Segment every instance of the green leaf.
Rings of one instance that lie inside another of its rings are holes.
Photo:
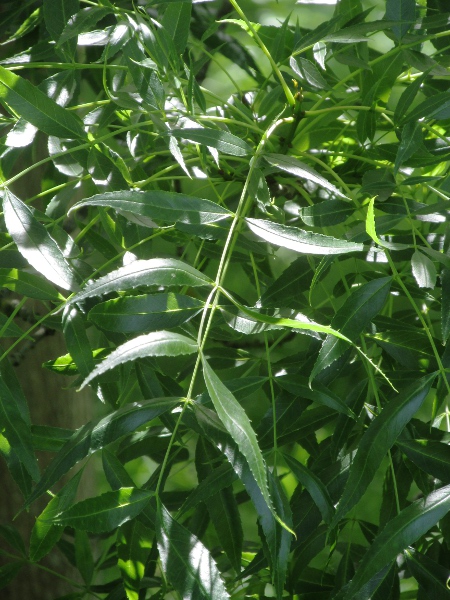
[[[442,120],[450,118],[450,92],[437,92],[422,102],[414,108],[403,118],[401,122],[404,123],[421,119],[432,120],[430,119]]]
[[[0,589],[5,588],[11,581],[15,579],[21,569],[26,563],[25,561],[17,561],[15,562],[10,562],[5,564],[0,567]]]
[[[221,381],[216,374],[211,368],[204,357],[202,356],[203,369],[205,381],[208,391],[218,415],[221,421],[233,439],[237,444],[240,450],[247,461],[251,471],[257,483],[265,502],[271,511],[273,511],[273,506],[268,487],[266,469],[265,463],[260,450],[255,433],[248,417],[244,410],[236,400],[233,395]]]
[[[95,365],[89,341],[86,332],[84,319],[80,312],[73,305],[66,305],[63,315],[63,330],[67,347],[79,373],[85,378],[93,369]]]
[[[429,288],[434,289],[436,284],[437,274],[433,261],[418,250],[415,250],[411,259],[412,272],[419,288]]]
[[[313,274],[306,257],[300,256],[287,267],[283,272],[262,294],[259,303],[263,308],[274,307],[303,307],[307,306],[307,301],[303,294],[310,286]]]
[[[347,202],[340,200],[326,200],[312,206],[299,209],[299,215],[305,224],[311,227],[324,227],[336,225],[345,221],[354,211],[353,207]]]
[[[36,220],[32,212],[22,201],[7,190],[5,190],[3,200],[3,208],[6,225],[10,234],[21,253],[34,268],[50,281],[67,290],[72,290],[77,288],[75,276],[70,265],[57,244],[43,225]]]
[[[56,289],[45,280],[41,278],[18,269],[12,268],[0,268],[0,287],[4,287],[12,291],[27,297],[43,300],[57,301],[63,299]]]
[[[185,128],[183,129],[172,129],[169,134],[176,138],[183,139],[209,147],[214,148],[223,153],[234,156],[246,156],[252,153],[252,148],[243,140],[232,134],[225,131],[212,129],[200,128]]]
[[[450,573],[449,569],[435,562],[435,561],[411,547],[405,550],[405,554],[406,562],[410,572],[420,585],[428,598],[438,598],[443,600],[450,597],[450,591],[448,584],[450,577]]]
[[[396,559],[397,555],[417,540],[447,514],[450,509],[450,486],[445,486],[433,492],[425,498],[419,499],[403,510],[395,517],[387,523],[385,527],[372,544],[364,556],[355,575],[346,591],[345,600],[352,600],[365,583],[366,583],[387,565]]]
[[[211,280],[196,269],[178,259],[150,259],[148,260],[137,260],[108,274],[89,284],[80,292],[70,299],[71,303],[80,302],[88,298],[102,295],[112,292],[122,291],[142,286],[150,286],[155,285],[168,287],[177,286],[188,286],[193,287],[213,284]]]
[[[246,218],[246,222],[250,230],[256,235],[271,244],[292,250],[301,253],[316,255],[341,254],[363,250],[363,245],[345,240],[331,237],[300,229],[296,227],[282,225],[269,221],[258,219]]]
[[[314,183],[334,194],[343,198],[349,199],[327,180],[324,178],[312,168],[304,163],[293,157],[279,154],[265,154],[264,157],[267,162],[273,166],[283,171],[285,171],[297,177]]]
[[[58,39],[70,18],[79,10],[79,0],[44,0],[43,5],[43,10],[45,23],[47,30],[54,41],[58,41]]]
[[[118,191],[99,194],[75,204],[68,213],[85,206],[97,206],[110,207],[119,211],[125,211],[142,216],[173,223],[178,222],[193,224],[203,224],[216,222],[230,217],[233,213],[209,200],[194,197],[176,193],[160,191]]]
[[[421,87],[424,81],[428,75],[428,71],[427,71],[413,81],[412,83],[408,84],[406,88],[399,99],[395,108],[394,117],[394,122],[399,123],[402,119],[410,107]]]
[[[386,19],[396,21],[402,22],[402,24],[393,26],[392,30],[396,38],[400,39],[408,32],[415,20],[415,0],[386,0]]]
[[[126,362],[149,356],[176,356],[195,353],[198,349],[195,341],[183,335],[177,333],[166,331],[160,331],[140,336],[121,345],[112,352],[99,364],[95,368],[83,382],[80,389],[84,387],[93,379],[106,372]]]
[[[27,80],[0,66],[0,103],[5,105],[18,115],[48,135],[63,138],[78,138],[85,141],[86,137],[81,120],[72,112],[59,105]]]
[[[173,518],[163,505],[158,505],[158,516],[157,541],[163,571],[168,580],[179,593],[184,600],[226,600],[230,598],[223,583],[218,569],[210,553],[200,540],[193,535]]]
[[[57,46],[60,46],[74,37],[76,37],[80,34],[93,29],[95,24],[104,17],[112,12],[110,8],[98,6],[94,7],[88,7],[78,11],[65,21],[64,28],[57,41]]]
[[[297,375],[293,376],[287,375],[283,375],[275,378],[275,382],[282,388],[297,396],[308,399],[324,406],[326,406],[355,420],[355,415],[343,400],[324,385],[319,382],[315,382],[311,388],[307,378]]]
[[[169,35],[173,39],[178,55],[183,54],[186,48],[189,34],[191,16],[192,4],[183,2],[173,2],[166,9],[161,23]]]
[[[87,169],[98,189],[107,193],[126,189],[128,185],[119,169],[112,159],[106,154],[94,147],[92,147],[89,151],[87,162]]]
[[[444,344],[446,343],[450,334],[450,269],[444,268],[441,274],[442,289],[441,306],[441,323],[442,339]]]
[[[145,569],[152,545],[153,537],[153,533],[138,520],[133,520],[122,525],[118,531],[117,546],[118,563],[128,600],[138,600],[140,585],[145,573]]]
[[[59,493],[52,498],[43,511],[37,518],[31,533],[29,556],[31,561],[37,562],[48,554],[61,537],[64,529],[62,526],[53,524],[49,521],[60,512],[70,507],[74,502],[83,470],[80,470],[62,489]]]
[[[187,321],[199,313],[204,305],[201,301],[194,298],[169,292],[151,295],[128,296],[110,300],[96,305],[89,313],[89,319],[99,327],[107,330],[127,333],[141,331],[154,331],[176,327]]]
[[[242,526],[237,503],[231,487],[224,487],[212,495],[207,496],[204,501],[222,547],[236,572],[239,573],[241,569],[241,561],[243,538]],[[217,471],[217,459],[221,456],[218,450],[203,438],[199,438],[196,447],[195,461],[199,484],[206,480]]]
[[[450,483],[450,448],[447,444],[435,441],[427,440],[414,440],[402,439],[397,441],[396,444],[409,459],[421,469],[425,472],[439,479],[445,483]]]
[[[32,493],[27,500],[25,506],[28,506],[50,488],[79,461],[138,428],[173,408],[180,402],[180,398],[156,398],[130,404],[113,412],[109,416],[91,421],[76,431],[54,458],[45,471]]]
[[[382,309],[389,295],[392,279],[388,277],[383,277],[362,285],[352,291],[341,308],[337,312],[332,321],[331,326],[353,341],[357,340],[360,334],[369,324],[372,320]],[[324,369],[341,357],[348,348],[348,344],[334,336],[329,336],[323,344],[310,376],[311,381]]]
[[[383,459],[391,448],[406,425],[422,405],[432,386],[436,373],[423,377],[387,403],[381,412],[370,424],[360,441],[356,455],[351,466],[348,480],[330,527],[333,528],[352,508],[360,500],[374,476]],[[384,567],[389,561],[381,565],[366,581]]]
[[[321,513],[325,523],[330,523],[334,514],[333,504],[326,487],[318,477],[309,469],[294,458],[286,454],[285,453],[284,458],[288,466],[298,481],[307,489]]]
[[[222,490],[230,486],[237,479],[237,475],[229,463],[225,463],[218,467],[213,469],[191,492],[179,510],[177,516],[181,516],[191,509],[198,505],[200,502],[204,502]]]
[[[28,413],[24,414],[22,409],[23,397],[18,381],[9,377],[4,372],[0,374],[0,427],[9,444],[32,478],[36,481],[40,478],[39,468],[32,444],[31,439],[31,432]]]
[[[56,525],[73,527],[73,528],[94,533],[100,533],[112,531],[124,523],[138,516],[145,508],[155,492],[129,487],[123,487],[118,490],[104,493],[99,496],[87,499],[79,502],[60,512],[55,516],[46,520]]]
[[[297,58],[291,57],[289,63],[293,71],[301,80],[314,89],[326,90],[329,89],[329,85],[313,63],[306,59],[302,58]]]
[[[91,584],[94,572],[94,562],[88,534],[84,531],[76,528],[75,533],[75,553],[76,565],[87,587]]]
[[[414,121],[410,121],[403,127],[402,132],[401,140],[395,161],[394,174],[397,173],[401,165],[405,162],[418,150],[423,146],[423,137],[421,123]]]

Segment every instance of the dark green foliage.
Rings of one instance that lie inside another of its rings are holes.
[[[316,28],[308,22],[315,9],[293,1],[269,4],[277,18],[258,13],[260,2],[114,1],[43,0],[18,4],[0,25],[2,36],[0,76],[1,130],[0,311],[0,451],[28,506],[47,493],[52,496],[32,528],[28,549],[12,523],[0,523],[0,536],[7,560],[0,567],[0,587],[11,585],[25,562],[39,563],[49,552],[60,551],[80,573],[72,596],[110,600],[266,598],[406,600],[449,597],[450,500],[449,399],[450,271],[448,141],[450,119],[448,7],[441,0],[368,2],[340,0]],[[65,336],[66,351],[43,365],[56,377],[61,373],[74,377],[74,387],[90,387],[97,416],[75,431],[33,423],[10,357],[34,336],[40,324]],[[92,498],[76,498],[84,464],[91,459],[103,476]],[[14,183],[34,176],[37,165],[43,170],[40,194],[19,198]],[[48,468],[39,472],[36,450],[54,453]],[[29,306],[32,316],[25,332],[17,321]]]

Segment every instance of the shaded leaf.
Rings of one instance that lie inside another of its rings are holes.
[[[330,523],[334,513],[333,504],[325,486],[319,478],[310,470],[294,458],[286,454],[285,453],[284,458],[287,464],[298,481],[307,489],[320,511],[325,522],[326,523]]]
[[[409,459],[425,472],[439,479],[445,483],[450,482],[450,446],[444,443],[428,440],[414,440],[402,439],[397,441],[396,444]]]
[[[118,490],[104,493],[99,496],[83,500],[60,512],[55,517],[46,519],[55,525],[69,526],[79,530],[100,533],[111,531],[139,515],[149,502],[154,492],[130,487],[123,487]]]
[[[175,294],[170,292],[151,295],[130,296],[114,299],[98,304],[89,312],[89,320],[94,322],[97,326],[108,330],[122,332],[153,331],[176,327],[187,321],[199,313],[204,305],[201,301],[189,296]]]
[[[180,398],[156,398],[130,404],[113,412],[106,417],[92,421],[77,430],[58,453],[45,471],[26,503],[27,506],[49,489],[66,473],[76,464],[85,457],[105,447],[110,443],[131,432],[173,408],[180,402]]]
[[[383,277],[362,285],[353,290],[343,305],[334,316],[331,324],[334,329],[338,330],[352,341],[356,341],[362,331],[382,309],[388,297],[392,281],[390,277]],[[311,381],[324,369],[341,357],[348,348],[348,344],[336,337],[330,336],[324,341],[310,376]]]
[[[450,577],[450,573],[449,569],[435,562],[434,560],[410,547],[405,552],[406,562],[411,573],[418,582],[429,598],[433,597],[441,599],[450,598],[450,591],[448,584]]]
[[[362,497],[386,454],[393,445],[405,426],[422,405],[437,374],[434,373],[420,379],[397,396],[389,401],[378,416],[372,421],[360,441],[356,455],[351,466],[348,480],[330,527],[334,527]],[[363,583],[367,581],[387,564],[388,560],[380,566]]]
[[[353,207],[347,202],[340,200],[327,200],[311,206],[302,208],[299,211],[299,215],[305,224],[312,227],[325,227],[339,224],[345,221],[354,211]]]
[[[242,525],[236,500],[231,487],[223,487],[212,494],[207,496],[204,500],[221,545],[236,572],[239,573],[241,569],[241,561],[243,538]],[[198,478],[200,484],[220,469],[215,466],[220,455],[219,451],[202,437],[197,441],[195,461]],[[228,469],[232,472],[228,464]]]
[[[4,372],[0,374],[0,425],[2,432],[19,459],[23,464],[30,475],[36,482],[39,479],[40,475],[37,461],[31,441],[31,433],[29,421],[27,421],[28,413],[24,415],[21,407],[23,402],[23,396],[16,378],[7,377]]]
[[[401,39],[411,27],[415,20],[415,0],[386,0],[386,18],[389,20],[398,21],[402,24],[393,26],[392,30],[396,38]]]
[[[245,156],[251,154],[252,149],[247,143],[236,136],[225,131],[202,128],[186,128],[182,129],[172,129],[169,134],[179,139],[185,139],[209,147],[214,148],[223,153],[235,156]]]
[[[402,511],[388,523],[375,540],[364,556],[356,573],[346,591],[346,600],[352,600],[362,586],[366,583],[387,565],[395,559],[397,555],[421,537],[443,517],[450,511],[450,486],[446,486],[435,491],[426,497],[416,501]]]

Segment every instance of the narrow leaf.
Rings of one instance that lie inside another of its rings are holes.
[[[429,288],[434,289],[436,284],[437,274],[433,261],[418,250],[415,251],[411,259],[412,272],[419,288]]]
[[[417,540],[447,514],[450,509],[450,486],[445,486],[433,492],[425,498],[419,499],[402,511],[388,523],[372,544],[364,556],[355,575],[346,591],[345,600],[352,600],[365,583],[366,583],[387,565],[396,559],[397,555]]]
[[[31,533],[30,544],[30,560],[37,562],[47,555],[61,537],[64,527],[48,522],[60,512],[68,508],[73,504],[81,477],[83,472],[81,469],[62,489],[59,493],[52,498],[43,511],[37,518]]]
[[[405,552],[406,562],[411,573],[418,582],[429,598],[438,598],[443,600],[450,598],[450,590],[448,585],[450,578],[450,573],[449,569],[435,562],[434,560],[410,547]]]
[[[312,182],[327,190],[333,194],[344,198],[348,198],[334,186],[311,167],[293,157],[279,154],[267,154],[263,156],[267,162],[273,166],[283,171],[285,171],[295,176]]]
[[[215,222],[228,218],[232,215],[230,211],[209,200],[194,197],[179,193],[159,191],[150,191],[144,192],[130,190],[132,191],[118,191],[95,195],[74,205],[69,212],[85,206],[97,206],[110,207],[119,211],[127,211],[138,215],[173,223],[178,222],[193,224],[203,224]]]
[[[37,461],[31,441],[31,432],[29,423],[25,420],[21,406],[22,400],[22,394],[17,381],[15,382],[8,378],[2,373],[0,376],[0,425],[2,432],[19,459],[23,464],[31,477],[36,481],[39,479],[40,475]]]
[[[396,444],[409,459],[425,472],[439,479],[445,483],[450,483],[450,446],[444,443],[428,440],[412,440],[402,439],[397,441]]]
[[[9,269],[5,268],[0,268],[0,287],[4,287],[12,291],[27,297],[43,300],[57,301],[63,299],[56,289],[45,280],[22,270],[13,268]]]
[[[149,260],[137,260],[108,274],[89,284],[80,292],[70,299],[71,303],[80,302],[88,298],[102,295],[112,292],[122,291],[135,288],[139,286],[149,286],[154,285],[171,287],[176,286],[189,286],[193,287],[213,284],[211,280],[200,272],[187,264],[175,259],[151,259]]]
[[[337,312],[332,321],[331,326],[350,339],[355,342],[363,330],[382,309],[387,299],[392,281],[390,277],[376,279],[353,290],[341,308]],[[341,357],[348,348],[348,344],[336,337],[330,336],[324,341],[310,376],[311,381],[324,369]]]
[[[221,381],[209,365],[204,357],[202,357],[203,367],[205,380],[208,391],[220,419],[233,439],[236,441],[240,450],[245,457],[248,463],[254,477],[268,506],[271,507],[272,505],[268,488],[265,463],[258,445],[257,439],[248,417],[244,410],[228,389]]]
[[[386,19],[401,22],[400,26],[395,24],[392,28],[394,35],[400,40],[408,31],[414,22],[415,20],[415,0],[386,0]]]
[[[296,227],[282,225],[269,221],[258,219],[246,218],[246,222],[251,231],[259,237],[273,245],[283,247],[301,253],[315,255],[341,254],[363,250],[363,245],[345,240],[331,237],[300,229]]]
[[[383,459],[409,421],[423,404],[435,378],[436,372],[420,379],[396,397],[390,400],[377,417],[373,420],[364,434],[359,444],[357,453],[351,466],[348,480],[330,527],[333,528],[349,511],[360,500],[374,476]],[[385,562],[371,576],[383,568],[389,561]]]
[[[187,354],[191,354],[197,352],[197,343],[183,335],[167,331],[159,331],[140,336],[121,345],[112,352],[99,364],[95,368],[83,382],[80,389],[84,387],[93,379],[109,370],[114,368],[123,363],[145,357],[152,356],[177,356]]]
[[[59,105],[29,81],[0,66],[0,102],[10,108],[21,117],[48,135],[64,138],[78,138],[85,141],[86,137],[81,120],[72,112]]]
[[[89,320],[93,322],[99,327],[112,331],[122,332],[153,331],[176,327],[194,317],[204,306],[203,302],[189,296],[180,295],[169,292],[151,295],[128,296],[110,300],[96,305],[89,313]]]
[[[297,58],[291,57],[289,64],[294,72],[305,84],[310,86],[315,89],[325,90],[330,88],[329,87],[328,83],[317,69],[313,63],[303,58]]]
[[[234,135],[227,132],[219,130],[202,128],[185,128],[183,129],[172,129],[169,134],[179,139],[185,139],[209,147],[214,148],[223,153],[235,156],[246,156],[252,153],[252,148],[243,140]]]
[[[118,490],[104,493],[100,496],[86,499],[62,511],[54,517],[48,520],[53,524],[72,527],[79,530],[100,533],[112,531],[124,523],[138,516],[145,508],[154,492],[130,487],[123,487]]]
[[[218,569],[211,555],[205,546],[192,534],[175,520],[172,517],[165,507],[160,505],[158,511],[157,543],[163,570],[168,580],[179,593],[183,600],[226,600],[230,597],[223,583]]]
[[[131,432],[173,408],[180,402],[180,398],[156,398],[130,404],[101,419],[97,419],[88,423],[76,431],[54,458],[45,471],[26,503],[25,507],[29,505],[51,487],[78,462],[87,456],[105,447],[110,443]]]
[[[67,290],[73,290],[77,288],[75,276],[70,265],[57,244],[43,225],[36,220],[31,210],[18,198],[6,189],[3,200],[3,208],[6,225],[9,232],[21,253],[34,268],[51,282],[62,287]]]
[[[321,513],[325,523],[330,523],[334,513],[333,503],[332,502],[326,487],[318,477],[309,469],[294,458],[288,455],[284,455],[284,458],[287,464],[298,481],[307,489]]]

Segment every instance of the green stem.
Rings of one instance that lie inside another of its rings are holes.
[[[230,0],[230,3],[246,24],[252,35],[262,51],[268,59],[276,76],[280,82],[286,97],[288,104],[292,107],[294,107],[296,103],[294,97],[273,58],[251,23],[246,16],[235,0]]]

